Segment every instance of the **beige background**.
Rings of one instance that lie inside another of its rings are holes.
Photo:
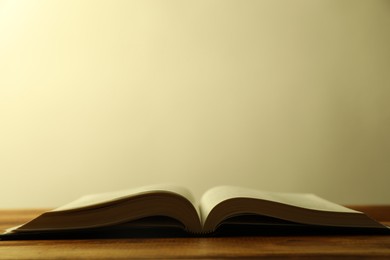
[[[153,183],[172,182],[190,187],[197,196],[210,187],[220,184],[231,184],[276,191],[313,192],[340,203],[390,203],[390,23],[390,1],[86,1],[30,1],[0,0],[0,208],[59,206],[84,194],[121,189]]]

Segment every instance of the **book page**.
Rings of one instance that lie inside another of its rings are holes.
[[[339,212],[349,212],[356,213],[356,211],[331,202],[321,198],[313,194],[297,193],[284,193],[260,191],[251,189],[231,186],[218,186],[207,191],[202,197],[200,203],[200,210],[202,222],[203,223],[212,209],[220,203],[226,200],[237,198],[249,198],[270,201],[289,205],[307,209],[324,211]]]
[[[118,191],[87,195],[65,205],[51,211],[61,211],[77,209],[116,201],[140,195],[146,194],[150,194],[158,192],[167,192],[177,194],[185,198],[193,204],[196,209],[198,209],[193,196],[189,190],[183,187],[177,186],[170,184],[156,184],[158,185],[153,185],[135,188]]]

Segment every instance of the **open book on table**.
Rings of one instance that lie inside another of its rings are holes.
[[[186,188],[170,185],[155,185],[146,187],[92,195],[88,195],[61,207],[44,213],[26,224],[7,230],[8,234],[19,235],[17,234],[44,233],[92,230],[98,228],[111,228],[128,229],[130,233],[132,228],[146,228],[177,227],[194,234],[203,234],[212,233],[224,225],[249,226],[283,226],[296,225],[306,227],[335,227],[381,229],[389,228],[372,219],[365,214],[328,201],[312,194],[281,193],[269,192],[231,186],[219,186],[212,188],[205,193],[199,202],[195,201],[192,195]]]

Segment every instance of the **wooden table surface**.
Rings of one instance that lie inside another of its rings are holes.
[[[370,234],[349,234],[305,235],[291,234],[285,235],[224,237],[190,238],[137,238],[103,239],[24,240],[20,241],[0,241],[0,259],[123,259],[136,258],[140,259],[173,258],[186,258],[191,259],[198,258],[237,258],[241,259],[248,258],[310,258],[331,259],[338,257],[354,259],[358,257],[363,258],[377,258],[390,259],[390,235]],[[0,210],[0,232],[9,227],[21,224],[40,214],[43,210]],[[369,215],[385,224],[390,225],[390,206],[354,206],[354,208],[365,212]]]

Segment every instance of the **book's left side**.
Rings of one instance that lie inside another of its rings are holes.
[[[150,220],[156,219],[156,226],[164,225],[164,219],[170,219],[175,221],[185,230],[192,233],[198,233],[202,231],[197,205],[190,191],[183,187],[165,184],[160,184],[132,189],[106,193],[85,196],[70,203],[50,211],[46,212],[23,225],[8,230],[7,233],[52,232],[87,230],[97,228],[114,226],[124,224],[129,228],[134,221],[134,225],[139,225],[139,220],[147,218]],[[148,225],[154,226],[153,221],[148,221]],[[166,225],[172,225],[173,221],[168,221]]]

